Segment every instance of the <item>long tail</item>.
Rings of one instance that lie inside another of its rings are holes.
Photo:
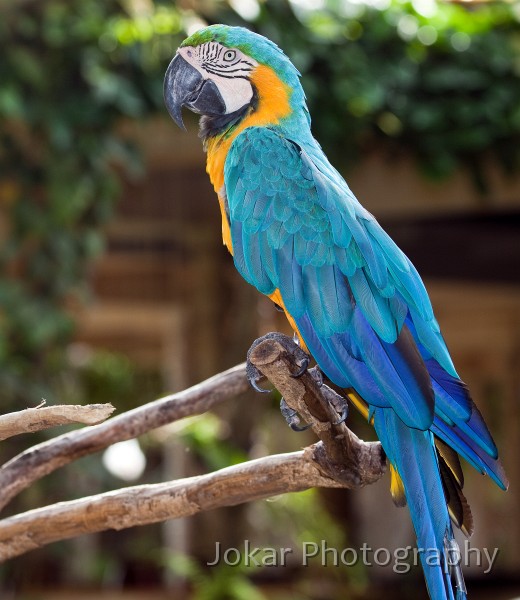
[[[443,487],[433,434],[429,431],[424,431],[407,427],[391,408],[376,408],[374,412],[374,425],[391,465],[398,473],[402,481],[417,539],[418,548],[429,593],[432,600],[465,600],[467,596],[460,563],[460,551],[453,535],[445,494]]]

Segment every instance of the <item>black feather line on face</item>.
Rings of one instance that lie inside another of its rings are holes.
[[[249,72],[253,69],[246,67],[240,67],[235,69],[230,67],[237,66],[238,62],[233,65],[230,64],[229,67],[224,65],[218,64],[206,63],[202,63],[201,67],[207,70],[212,69],[214,72],[233,73],[241,71]]]
[[[229,114],[216,116],[203,116],[200,120],[199,137],[203,140],[204,146],[209,139],[224,133],[240,123],[246,116],[254,112],[258,106],[258,92],[253,85],[253,96],[250,102],[241,108]]]
[[[240,69],[225,71],[221,71],[213,67],[209,67],[208,65],[202,65],[205,71],[211,74],[217,75],[220,77],[231,79],[236,78],[249,79],[248,75],[234,75],[229,73],[236,73],[246,71],[244,72],[248,73],[252,70],[248,69]]]
[[[201,51],[200,55],[201,61],[201,67],[209,73],[226,77],[226,73],[235,73],[241,70],[249,73],[255,66],[254,64],[239,56],[237,59],[230,63],[222,62],[221,58],[224,52],[225,51],[230,50],[216,43],[210,42],[200,46]],[[231,67],[235,67],[238,65],[245,65],[237,69],[231,69]]]
[[[216,43],[210,42],[202,46],[203,51],[202,56],[203,60],[207,60],[211,61],[218,60],[223,51],[223,47]]]

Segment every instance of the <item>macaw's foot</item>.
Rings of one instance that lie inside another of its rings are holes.
[[[324,383],[324,376],[318,365],[310,369],[309,372],[320,388],[323,396],[336,411],[340,416],[339,420],[331,424],[338,425],[346,421],[348,414],[348,403],[346,399],[330,387]]]
[[[339,419],[332,422],[333,425],[338,425],[346,421],[348,414],[348,404],[346,399],[324,383],[324,378],[322,373],[317,365],[308,371],[320,389],[322,396],[339,415]],[[295,431],[299,432],[307,430],[312,425],[300,426],[301,418],[295,410],[288,406],[283,397],[280,403],[280,410],[288,425]]]
[[[327,399],[329,403],[336,411],[339,415],[339,419],[331,424],[335,425],[339,425],[347,420],[348,412],[349,407],[347,400],[342,396],[326,385],[323,385],[322,390],[323,395]]]
[[[292,358],[291,362],[295,368],[290,376],[294,378],[302,377],[304,373],[308,372],[319,386],[322,396],[338,414],[339,418],[331,423],[337,426],[346,420],[348,413],[348,405],[346,399],[324,383],[324,377],[318,366],[308,369],[310,362],[310,357],[298,344],[295,340],[283,334],[275,332],[261,337],[254,342],[248,352],[246,364],[246,374],[251,385],[257,392],[266,393],[270,391],[259,386],[259,381],[263,378],[262,374],[249,358],[258,345],[267,340],[273,340],[280,344]],[[309,426],[300,426],[301,418],[297,411],[290,407],[282,397],[280,405],[281,412],[289,426],[295,431],[305,431]]]
[[[296,410],[292,409],[286,402],[283,396],[280,401],[280,410],[286,422],[293,431],[300,432],[304,431],[310,428],[312,424],[308,424],[304,426],[300,426],[301,419]]]
[[[271,339],[275,340],[290,354],[291,354],[298,369],[291,376],[296,378],[302,376],[306,371],[310,362],[310,358],[308,354],[303,351],[299,345],[294,342],[292,338],[283,334],[277,332],[273,332],[265,335],[254,341],[248,352],[246,362],[246,372],[250,385],[257,391],[263,393],[267,393],[271,391],[260,387],[258,383],[263,377],[255,365],[251,364],[250,357],[251,353],[257,345],[267,339]]]

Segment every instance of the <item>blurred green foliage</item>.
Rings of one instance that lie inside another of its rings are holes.
[[[188,556],[177,552],[168,552],[164,558],[165,565],[173,574],[190,583],[192,590],[191,597],[195,600],[267,600],[267,596],[262,593],[248,578],[249,569],[241,564],[230,566],[224,564],[210,570],[202,568],[195,560]]]
[[[0,38],[3,42],[0,76],[0,381],[5,408],[19,400],[36,403],[41,396],[52,397],[52,378],[67,368],[64,349],[73,332],[73,321],[64,307],[73,307],[88,296],[85,280],[89,262],[103,250],[103,227],[111,217],[121,172],[134,173],[140,168],[138,152],[120,137],[114,127],[121,118],[142,119],[162,111],[162,81],[164,69],[195,15],[180,11],[173,2],[140,2],[109,0],[51,0],[47,2],[3,3],[0,9]],[[244,24],[276,40],[301,70],[316,134],[333,161],[344,169],[375,146],[393,156],[403,153],[413,154],[422,170],[435,177],[445,177],[462,167],[468,170],[481,192],[487,192],[485,161],[496,160],[508,173],[517,169],[520,156],[520,3],[479,5],[473,8],[430,0],[270,0],[238,2],[202,2],[204,20]]]
[[[136,171],[137,153],[115,133],[114,127],[120,118],[141,119],[162,109],[162,73],[180,38],[181,21],[178,11],[172,6],[151,5],[149,12],[133,14],[115,0],[53,0],[44,3],[30,2],[3,4],[0,10],[0,37],[3,41],[0,74],[0,229],[2,236],[0,259],[0,383],[4,409],[18,400],[35,403],[42,396],[52,396],[52,378],[67,367],[63,349],[72,332],[72,319],[64,309],[84,299],[86,294],[85,279],[89,262],[103,250],[102,229],[110,217],[118,192],[118,170]]]
[[[246,461],[248,457],[246,453],[234,445],[229,435],[229,430],[220,418],[212,413],[206,413],[202,415],[186,419],[179,423],[176,432],[183,444],[188,448],[202,461],[207,469],[213,471]]]

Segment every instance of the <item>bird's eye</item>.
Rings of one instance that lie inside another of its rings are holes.
[[[223,58],[223,60],[227,62],[230,62],[234,60],[236,56],[236,51],[232,50],[228,50],[224,53]]]

